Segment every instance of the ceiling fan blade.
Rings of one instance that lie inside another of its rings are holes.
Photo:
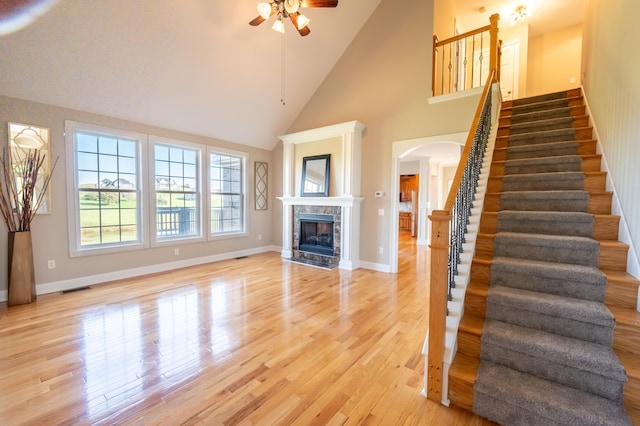
[[[261,23],[265,21],[266,20],[259,15],[251,21],[248,23],[252,26],[257,26],[261,24]]]
[[[338,0],[303,0],[302,5],[302,7],[311,7],[309,8],[318,7],[337,7],[338,3]]]
[[[298,20],[297,20],[299,13],[297,12],[289,15],[292,22],[294,26],[297,30],[301,36],[306,36],[310,33],[310,29],[306,26],[300,29],[298,29]]]

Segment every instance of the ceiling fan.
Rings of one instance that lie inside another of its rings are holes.
[[[298,11],[301,7],[315,8],[313,7],[337,7],[339,0],[272,0],[272,1],[258,3],[259,16],[252,20],[249,24],[253,26],[259,25],[275,14],[277,17],[272,29],[279,32],[284,33],[284,20],[288,18],[291,20],[294,26],[301,36],[306,36],[311,32],[308,27],[309,19]]]

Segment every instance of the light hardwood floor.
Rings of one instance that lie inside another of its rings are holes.
[[[112,424],[149,425],[161,424],[242,425],[347,424],[484,425],[490,423],[458,409],[444,407],[422,398],[424,360],[421,352],[427,324],[428,310],[427,248],[416,247],[408,233],[401,233],[399,275],[369,271],[325,270],[282,261],[278,253],[269,253],[104,284],[74,293],[42,295],[31,305],[8,308],[0,303],[0,425]]]

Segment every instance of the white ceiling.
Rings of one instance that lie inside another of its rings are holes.
[[[584,13],[584,0],[453,0],[458,16],[458,22],[462,27],[463,33],[489,24],[489,17],[495,13],[500,13],[500,26],[511,25],[510,15],[518,6],[525,5],[532,14],[522,23],[529,25],[529,34],[534,36],[561,28],[578,24],[582,22]],[[481,7],[485,7],[485,12],[480,12]]]
[[[281,35],[270,29],[273,19],[257,27],[248,26],[248,22],[257,16],[257,0],[59,0],[50,10],[25,28],[0,37],[0,94],[109,116],[271,150],[277,142],[277,136],[284,134],[377,6],[381,0],[341,0],[337,8],[320,8],[304,9],[304,14],[311,19],[311,34],[303,39],[287,21],[284,43]],[[285,106],[280,102],[282,83],[285,89]],[[285,69],[281,68],[283,50]]]

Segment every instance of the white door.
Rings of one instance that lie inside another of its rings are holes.
[[[512,40],[503,44],[502,51],[500,74],[500,83],[503,100],[509,100],[517,98],[518,94],[519,58],[519,40]],[[478,87],[486,82],[489,69],[489,48],[474,51],[474,58],[473,87]]]

